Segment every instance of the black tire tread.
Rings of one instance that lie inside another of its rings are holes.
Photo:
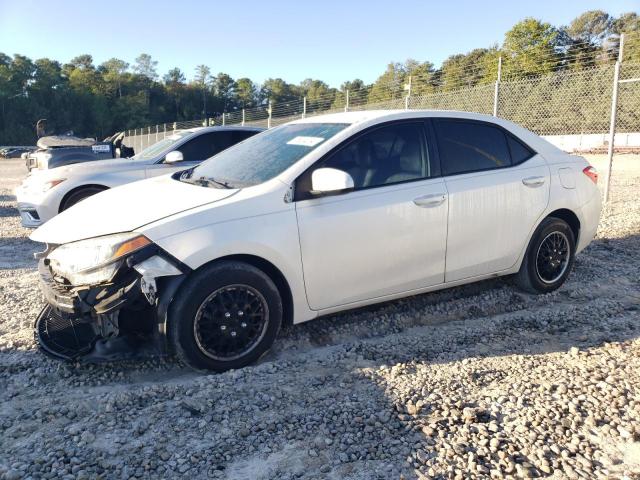
[[[575,253],[575,240],[573,232],[568,224],[562,219],[555,217],[546,217],[540,224],[532,236],[528,246],[520,268],[514,279],[517,286],[525,292],[533,294],[539,294],[548,293],[557,289],[562,285],[571,271],[573,265]],[[533,276],[536,274],[531,271],[531,255],[543,232],[551,227],[561,229],[569,236],[571,245],[571,253],[567,270],[561,279],[552,286],[542,288],[536,285]]]
[[[219,261],[203,267],[195,272],[191,276],[180,289],[170,307],[169,312],[168,332],[170,344],[180,362],[199,372],[207,372],[212,371],[221,372],[235,368],[239,368],[256,361],[266,353],[275,339],[281,327],[283,312],[282,301],[276,285],[268,275],[256,267],[247,263],[235,261]],[[269,303],[267,296],[271,298],[273,304],[269,304],[269,324],[267,333],[255,350],[250,353],[250,360],[245,362],[241,359],[233,361],[234,366],[224,365],[212,359],[205,359],[209,364],[205,367],[193,357],[199,353],[185,347],[180,340],[180,330],[182,326],[179,312],[188,310],[189,305],[193,306],[189,299],[195,295],[205,286],[210,290],[221,287],[210,280],[228,276],[238,277],[239,276],[252,276],[262,282],[267,291],[261,291]],[[211,283],[214,287],[208,288]]]

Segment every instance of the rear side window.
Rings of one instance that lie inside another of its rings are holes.
[[[449,175],[507,167],[511,165],[511,157],[506,135],[501,129],[485,123],[472,121],[439,119],[434,122],[436,131],[443,175]]]
[[[516,139],[510,135],[507,135],[507,139],[511,155],[512,162],[513,166],[519,164],[527,160],[533,156],[534,152],[526,146]]]
[[[258,133],[260,133],[259,131],[243,130],[237,130],[233,132],[233,139],[232,144],[238,143]]]
[[[184,161],[201,161],[208,158],[226,147],[220,148],[219,144],[229,146],[230,136],[230,132],[213,132],[199,135],[195,138],[188,141],[177,149],[183,154]]]

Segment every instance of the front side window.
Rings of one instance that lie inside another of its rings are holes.
[[[164,151],[168,149],[186,136],[192,133],[188,131],[180,131],[182,132],[177,132],[151,145],[131,158],[137,160],[149,160],[153,159]]]
[[[354,188],[359,189],[385,185],[424,178],[430,176],[429,164],[423,160],[423,128],[421,123],[404,123],[378,128],[362,135],[314,166],[313,170],[326,167],[342,170],[350,174],[354,181]],[[310,171],[300,183],[310,183]],[[300,185],[301,190],[305,189],[304,185]]]
[[[449,175],[507,167],[511,165],[511,158],[506,136],[501,129],[486,123],[460,120],[437,119],[434,123],[437,137],[443,175]]]
[[[225,150],[181,176],[179,180],[201,185],[222,186],[229,188],[240,188],[260,184],[278,175],[341,131],[349,125],[344,123],[298,123],[284,125],[263,132]]]

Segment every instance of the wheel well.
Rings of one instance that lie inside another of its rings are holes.
[[[110,188],[104,185],[94,184],[86,184],[88,185],[83,185],[76,187],[65,194],[60,203],[59,208],[59,213],[61,213],[65,204],[70,197],[77,192],[85,189],[90,188],[102,190],[106,190]]]
[[[580,222],[578,218],[575,213],[570,210],[566,209],[559,209],[550,213],[547,217],[553,217],[561,219],[565,221],[570,227],[574,235],[575,240],[577,245],[580,228]]]
[[[218,258],[208,263],[213,263],[224,260],[230,260],[242,262],[249,264],[259,269],[269,276],[278,289],[283,303],[283,328],[293,324],[293,300],[290,287],[286,279],[280,270],[270,262],[260,257],[247,254],[237,254]]]

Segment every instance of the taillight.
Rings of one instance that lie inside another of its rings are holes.
[[[592,166],[587,166],[587,167],[583,169],[583,173],[588,177],[595,183],[593,184],[597,184],[598,180],[598,173],[596,169]]]

